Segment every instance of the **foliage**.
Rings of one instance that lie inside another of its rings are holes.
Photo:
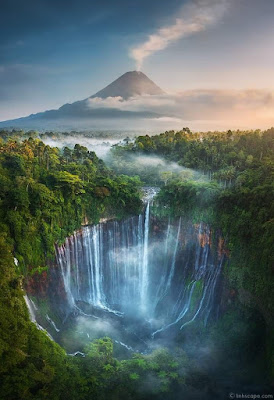
[[[126,162],[132,160],[132,155],[147,155],[151,157],[156,155],[164,157],[166,161],[175,161],[185,168],[189,168],[189,174],[193,170],[199,171],[210,179],[213,178],[226,187],[235,183],[239,186],[248,181],[249,176],[244,173],[248,169],[251,171],[258,168],[262,163],[267,164],[267,160],[273,157],[273,142],[274,128],[261,132],[260,130],[252,131],[203,132],[192,133],[187,127],[179,131],[168,131],[159,135],[151,136],[140,136],[132,143],[116,146],[113,151],[114,160],[113,164],[115,169],[119,170],[123,169],[123,163],[130,164]],[[158,165],[149,169],[152,173],[153,181],[159,184],[161,180],[154,170],[154,168],[159,169]],[[147,183],[148,172],[146,170],[145,180]],[[171,170],[170,166],[166,165],[167,170]],[[144,170],[140,170],[141,176]],[[139,173],[135,171],[135,175]]]
[[[195,222],[203,220],[210,223],[217,229],[221,229],[226,238],[227,246],[230,251],[231,258],[228,273],[230,279],[237,288],[243,287],[251,293],[255,298],[268,299],[265,306],[269,311],[273,308],[273,280],[271,279],[274,262],[272,247],[274,235],[274,128],[264,131],[239,131],[192,133],[187,127],[178,132],[170,131],[154,136],[140,136],[133,142],[123,146],[119,146],[114,150],[119,154],[138,154],[161,155],[170,160],[175,160],[184,167],[194,168],[209,176],[207,181],[189,179],[171,178],[162,188],[158,196],[160,209],[168,206],[168,212],[174,215],[190,215]]]
[[[21,269],[25,268],[25,272],[33,268],[41,272],[45,267],[47,258],[53,254],[55,242],[61,242],[84,222],[95,223],[102,217],[115,216],[119,218],[139,212],[141,204],[138,188],[140,184],[139,180],[125,176],[117,176],[103,164],[94,153],[79,145],[75,145],[73,150],[66,148],[62,152],[56,148],[51,148],[39,140],[31,138],[20,142],[11,139],[1,145],[0,150],[0,213],[2,224],[2,231],[7,232],[14,248],[14,253],[20,262]]]
[[[46,145],[36,138],[37,134],[33,131],[32,138],[17,142],[16,137],[23,134],[14,131],[11,140],[3,131],[1,135],[5,139],[0,148],[0,215],[1,219],[0,258],[0,398],[9,400],[76,399],[112,400],[186,398],[190,386],[204,385],[204,377],[196,370],[189,376],[189,361],[182,349],[176,349],[173,354],[164,349],[159,349],[148,355],[136,354],[130,359],[121,361],[114,358],[112,341],[108,338],[99,339],[89,344],[86,350],[86,357],[70,357],[43,332],[30,322],[22,291],[22,274],[41,273],[45,271],[47,259],[53,254],[55,242],[61,242],[84,222],[98,222],[100,218],[115,215],[121,217],[139,212],[141,206],[138,190],[140,179],[126,176],[117,176],[102,163],[94,153],[77,144],[74,149],[64,148],[62,152]],[[187,128],[179,132],[168,132],[153,137],[143,136],[123,147],[119,146],[113,151],[122,159],[130,154],[154,154],[163,156],[170,161],[176,161],[184,167],[197,169],[208,176],[209,180],[196,180],[186,174],[180,177],[171,175],[166,170],[157,175],[156,181],[163,185],[157,203],[168,205],[171,213],[177,215],[186,213],[199,221],[205,219],[211,222],[216,229],[222,228],[231,255],[227,274],[231,284],[238,289],[244,288],[271,314],[273,307],[272,267],[273,263],[272,245],[273,241],[273,129],[266,131],[193,134]],[[228,313],[210,333],[222,350],[229,330],[231,346],[227,348],[226,355],[234,345],[236,357],[241,353],[239,345],[243,344],[248,350],[244,353],[252,352],[253,343],[245,342],[245,330],[253,327],[250,321],[242,326],[234,324],[234,310],[231,317]],[[199,282],[195,296],[195,302],[199,300],[202,288]],[[254,327],[254,338],[261,336]],[[19,261],[18,268],[14,263],[14,255]],[[268,338],[270,355],[272,346]],[[150,169],[146,175],[149,182]]]
[[[252,300],[253,306],[262,310],[269,325],[273,319],[274,292],[273,283],[273,272],[274,258],[272,249],[274,240],[274,128],[264,131],[240,131],[193,133],[187,128],[178,132],[170,131],[154,136],[140,136],[132,143],[122,146],[118,146],[114,151],[120,156],[129,157],[128,154],[138,154],[161,155],[168,161],[174,160],[184,167],[192,168],[201,172],[209,180],[182,179],[172,176],[166,181],[158,196],[158,204],[154,204],[154,212],[159,215],[186,215],[191,217],[194,222],[204,221],[210,223],[213,229],[220,229],[226,239],[226,247],[230,254],[229,265],[226,269],[226,274],[232,287],[238,290],[245,290]]]

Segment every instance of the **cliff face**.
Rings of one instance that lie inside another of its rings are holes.
[[[203,318],[206,323],[209,318],[215,318],[218,313],[223,264],[228,256],[224,241],[219,232],[214,233],[207,224],[195,224],[179,219],[171,220],[157,218],[150,215],[148,205],[143,215],[118,222],[114,220],[104,222],[95,226],[86,226],[67,239],[63,246],[56,248],[57,259],[49,265],[49,270],[39,275],[35,275],[27,280],[26,287],[30,294],[47,300],[62,319],[82,302],[99,308],[116,310],[117,312],[132,313],[141,316],[163,318],[164,322],[160,329],[164,331],[166,325],[182,325],[192,319]]]
[[[40,274],[36,272],[34,275],[26,277],[24,283],[24,288],[29,296],[37,299],[38,303],[43,302],[47,302],[47,310],[51,309],[54,314],[56,314],[62,321],[70,311],[67,305],[67,298],[63,280],[62,281],[61,272],[55,259],[54,261],[48,261],[48,270],[44,271]]]
[[[181,283],[183,276],[190,278],[196,265],[203,262],[203,257],[208,257],[206,262],[216,263],[222,259],[227,263],[226,280],[221,279],[216,288],[216,302],[219,304],[213,313],[218,309],[220,315],[224,314],[233,302],[238,301],[244,306],[257,309],[261,313],[269,327],[273,329],[273,316],[267,304],[267,299],[263,302],[259,297],[233,282],[229,280],[229,273],[230,253],[220,232],[213,232],[207,225],[196,224],[192,225],[189,221],[182,222],[178,232],[178,220],[169,225],[167,219],[162,219],[151,216],[149,227],[149,251],[156,252],[148,260],[148,269],[152,266],[153,273],[163,277],[167,276],[167,272],[163,270],[164,259],[171,264],[175,253],[174,279]],[[112,219],[101,221],[97,234],[102,236],[98,245],[103,247],[103,254],[100,267],[109,277],[118,267],[117,261],[120,256],[123,264],[124,251],[128,250],[128,257],[137,257],[141,258],[141,263],[135,265],[136,271],[143,268],[143,253],[138,255],[134,253],[139,240],[144,241],[144,231],[138,234],[138,220],[131,219],[129,224],[122,221],[120,223]],[[39,274],[35,274],[25,280],[25,289],[30,296],[46,299],[63,319],[70,311],[72,307],[68,300],[68,290],[60,264],[60,259],[48,263],[49,269]],[[71,261],[70,280],[71,290],[75,290],[74,286],[79,279],[79,291],[83,293],[78,300],[89,302],[90,297],[83,292],[92,289],[92,282],[90,287],[84,287],[84,281],[88,279],[87,263],[85,251],[89,246],[92,252],[101,250],[92,247],[95,239],[92,229],[86,220],[87,225],[77,232],[72,237],[68,238],[65,245],[72,257]],[[122,282],[112,282],[123,294],[123,285],[126,285],[126,281]],[[161,252],[165,246],[171,246],[170,253],[165,255]],[[111,262],[105,258],[115,255],[116,259]],[[102,289],[106,293],[109,289],[107,284]],[[110,240],[116,243],[116,247],[111,247]],[[164,284],[169,285],[167,277]],[[126,262],[130,263],[133,261],[129,258]],[[136,275],[134,279],[142,279]],[[129,239],[128,234],[134,235]],[[167,234],[171,234],[168,241]],[[134,225],[137,230],[134,234]],[[168,233],[168,229],[174,232]],[[143,285],[142,280],[138,284]],[[161,290],[164,291],[164,285]],[[119,301],[118,297],[115,302]]]
[[[41,308],[38,322],[54,335],[52,319],[61,330],[64,322],[70,314],[91,314],[98,318],[104,317],[105,311],[114,317],[124,315],[123,324],[127,324],[127,318],[137,320],[147,338],[159,338],[176,337],[181,330],[196,320],[204,325],[209,324],[209,329],[220,326],[219,335],[227,334],[222,331],[229,328],[233,332],[233,325],[242,324],[247,333],[241,333],[248,343],[248,327],[250,323],[249,317],[245,320],[245,312],[241,315],[241,308],[248,310],[258,310],[265,320],[267,328],[267,339],[264,338],[264,323],[255,315],[256,332],[250,336],[258,337],[262,347],[271,339],[271,329],[273,325],[272,314],[268,312],[266,304],[260,302],[258,298],[229,280],[230,255],[220,231],[213,231],[207,224],[193,224],[188,220],[158,218],[149,214],[146,208],[144,215],[119,222],[114,220],[104,222],[95,226],[86,226],[67,239],[63,246],[56,248],[57,259],[49,264],[49,270],[26,279],[26,289],[29,295],[36,297],[38,306],[42,304],[46,311]],[[157,321],[147,325],[143,326],[144,320]],[[227,328],[222,327],[222,321],[228,321],[223,324]]]

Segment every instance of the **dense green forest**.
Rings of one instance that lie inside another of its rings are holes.
[[[229,257],[225,272],[230,285],[238,291],[241,302],[260,312],[266,321],[267,330],[265,340],[267,367],[266,376],[274,376],[273,343],[273,259],[272,245],[274,237],[273,226],[273,177],[274,163],[273,150],[274,128],[264,132],[234,132],[192,133],[186,128],[179,132],[170,131],[153,137],[141,136],[113,149],[111,163],[116,172],[108,168],[94,153],[79,145],[61,150],[46,145],[36,138],[27,139],[25,134],[14,133],[12,139],[4,132],[0,150],[0,204],[1,224],[0,247],[1,256],[0,283],[0,399],[49,399],[175,399],[189,395],[194,387],[201,399],[215,389],[211,380],[194,361],[188,358],[181,345],[173,352],[158,348],[149,355],[134,354],[129,360],[117,360],[113,355],[113,342],[107,337],[91,343],[85,350],[86,357],[68,357],[64,350],[30,322],[23,296],[24,277],[30,274],[38,274],[47,268],[47,261],[54,256],[54,243],[60,243],[83,223],[96,223],[103,217],[123,218],[140,212],[142,206],[139,189],[143,182],[162,185],[153,212],[167,216],[187,215],[195,221],[209,222],[216,229],[221,229],[226,239]],[[209,341],[213,340],[224,351],[235,355],[256,353],[254,341],[259,333],[255,325],[253,338],[247,340],[238,325],[243,321],[252,321],[242,329],[253,330],[254,313],[237,304],[209,331]],[[143,167],[130,169],[131,158],[145,155],[162,157],[165,161],[164,167],[146,167],[145,180]],[[171,162],[177,162],[182,168],[174,171],[168,167]],[[128,173],[131,177],[117,173]],[[21,135],[21,141],[14,138]]]
[[[140,212],[141,204],[139,189],[140,179],[116,175],[99,160],[94,153],[77,144],[73,150],[64,147],[62,152],[56,148],[51,148],[38,139],[16,141],[7,137],[7,141],[1,143],[0,154],[1,184],[0,188],[1,202],[0,206],[1,220],[0,250],[1,256],[0,283],[0,398],[9,400],[54,399],[140,399],[147,395],[166,398],[166,392],[174,392],[177,386],[182,387],[188,378],[191,387],[192,374],[199,376],[199,372],[195,371],[188,376],[182,370],[182,366],[187,363],[187,357],[181,349],[173,356],[163,349],[158,350],[147,356],[137,355],[127,361],[119,361],[113,357],[113,344],[110,338],[104,338],[91,343],[86,350],[86,357],[75,357],[67,356],[64,350],[41,331],[29,319],[28,311],[23,296],[24,278],[31,274],[38,274],[47,269],[47,261],[53,257],[55,243],[60,243],[84,222],[97,223],[101,217],[114,216],[120,218]]]
[[[135,141],[124,146],[116,146],[113,150],[114,162],[118,170],[134,154],[137,161],[140,155],[161,155],[168,161],[176,161],[180,165],[187,168],[175,173],[170,172],[169,164],[164,165],[167,171],[160,174],[158,182],[163,186],[158,196],[159,203],[169,206],[168,211],[173,215],[191,215],[194,220],[203,220],[211,223],[220,228],[228,239],[228,245],[231,252],[233,261],[229,270],[231,275],[243,286],[265,299],[267,294],[270,303],[264,305],[271,310],[273,298],[272,282],[274,258],[271,250],[274,236],[274,205],[273,201],[274,189],[274,128],[264,132],[258,131],[245,132],[239,131],[234,132],[192,133],[186,128],[179,132],[170,131],[156,136],[140,136]],[[146,167],[148,177],[156,178]],[[240,255],[236,261],[236,254]],[[135,169],[135,175],[139,171]]]
[[[46,259],[54,254],[54,243],[61,242],[84,222],[97,223],[101,217],[115,216],[119,218],[138,213],[142,207],[138,190],[140,183],[139,179],[115,175],[94,153],[79,145],[75,145],[74,149],[64,148],[62,152],[57,148],[51,148],[39,140],[30,138],[21,142],[17,142],[11,139],[1,145],[0,150],[0,160],[1,234],[6,236],[13,247],[14,254],[19,262],[19,267],[27,273],[34,268],[43,268],[46,264]]]
[[[237,289],[242,301],[259,309],[263,314],[269,325],[269,367],[274,375],[273,343],[274,263],[273,249],[274,234],[274,128],[264,131],[240,131],[193,133],[187,128],[178,132],[170,131],[154,136],[140,136],[135,141],[122,146],[116,146],[113,150],[113,163],[117,171],[122,171],[133,160],[145,155],[163,157],[167,161],[166,172],[159,166],[146,167],[146,177],[163,186],[158,196],[159,211],[162,215],[168,213],[172,215],[189,215],[195,222],[203,221],[208,222],[216,229],[222,229],[230,255],[229,263],[225,271],[231,285]],[[172,173],[168,163],[174,161],[186,168]],[[140,176],[144,169],[140,164]],[[135,174],[139,172],[137,167]]]

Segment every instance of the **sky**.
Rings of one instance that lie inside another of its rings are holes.
[[[57,108],[64,104],[86,98],[104,87],[126,71],[140,69],[168,93],[208,90],[222,91],[245,90],[245,93],[253,93],[257,90],[274,91],[274,0],[136,0],[25,0],[10,0],[1,3],[0,26],[0,120],[15,118],[50,109]]]

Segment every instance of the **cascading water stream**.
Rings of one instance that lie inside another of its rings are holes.
[[[148,301],[147,299],[148,283],[149,285],[148,278],[149,280],[148,273],[148,253],[149,225],[149,219],[150,205],[150,201],[148,201],[146,208],[145,214],[144,233],[143,257],[142,273],[141,282],[141,309],[144,314],[146,313],[147,305]]]
[[[24,299],[29,313],[30,321],[34,323],[38,329],[46,333],[46,334],[52,341],[54,340],[48,331],[41,326],[36,320],[36,314],[37,308],[32,300],[26,295],[24,295]],[[55,329],[58,330],[56,327],[55,325]],[[53,322],[51,319],[51,323]]]
[[[175,268],[176,257],[178,248],[180,231],[181,229],[181,217],[179,220],[178,226],[178,230],[175,244],[174,249],[171,266],[167,281],[165,290],[167,291],[170,287],[174,276]]]
[[[144,214],[121,221],[110,221],[93,226],[87,226],[66,240],[64,245],[56,249],[56,256],[60,269],[69,307],[80,310],[82,302],[100,310],[149,321],[151,325],[151,333],[153,337],[175,325],[182,329],[199,317],[206,325],[216,301],[216,291],[224,259],[211,245],[212,238],[209,226],[202,223],[197,226],[187,223],[181,219],[157,222],[151,213],[152,195],[146,197]]]

